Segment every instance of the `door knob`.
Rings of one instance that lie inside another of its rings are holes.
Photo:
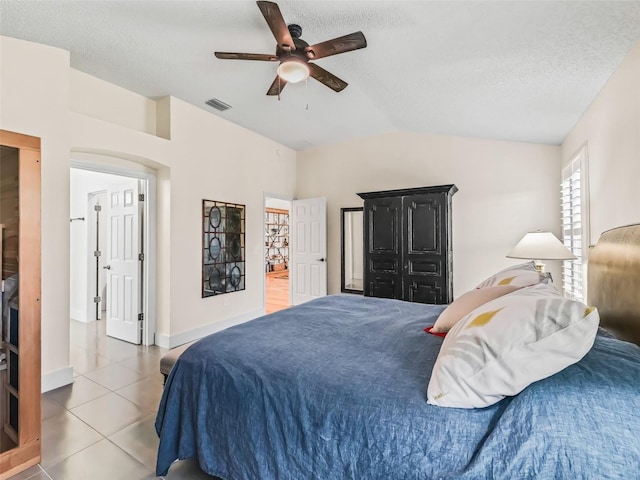
[[[316,261],[324,262],[327,260],[325,258],[321,258]]]
[[[111,266],[109,265],[105,265],[107,266],[103,266],[103,270],[104,269],[110,270],[111,268]]]

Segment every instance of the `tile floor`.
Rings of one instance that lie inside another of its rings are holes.
[[[71,321],[70,348],[71,365],[74,369],[74,384],[42,394],[42,459],[40,464],[14,476],[9,480],[107,480],[133,480],[160,479],[154,475],[158,439],[154,427],[155,415],[163,389],[163,380],[159,370],[160,357],[166,351],[156,346],[147,347],[130,344],[105,336],[105,321],[87,323]],[[187,460],[173,465],[165,479],[170,480],[188,480],[215,479],[201,472],[195,462]]]

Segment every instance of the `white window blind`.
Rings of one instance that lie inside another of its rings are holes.
[[[586,294],[586,257],[588,245],[587,237],[588,233],[588,202],[586,198],[587,191],[586,184],[586,148],[585,146],[563,171],[561,189],[562,229],[564,245],[578,258],[574,260],[563,261],[563,287],[566,295],[577,300],[584,301]]]

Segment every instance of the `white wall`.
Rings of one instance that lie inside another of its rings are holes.
[[[640,222],[640,42],[630,52],[621,65],[614,73],[563,143],[562,148],[562,160],[564,166],[568,163],[582,145],[587,144],[589,174],[590,216],[590,243],[595,244],[602,232],[615,227]]]
[[[42,317],[43,331],[42,356],[43,376],[52,375],[61,370],[69,373],[69,247],[69,215],[70,209],[69,172],[71,155],[87,153],[137,162],[155,170],[158,182],[158,207],[157,340],[170,344],[263,312],[263,191],[294,195],[296,170],[295,151],[174,98],[164,99],[156,103],[156,118],[162,119],[162,134],[172,140],[154,135],[151,128],[141,127],[148,118],[149,103],[142,97],[131,103],[132,93],[95,79],[83,79],[69,68],[69,53],[62,50],[6,37],[0,37],[0,128],[42,138]],[[202,299],[201,294],[201,199],[220,200],[245,204],[247,208],[247,274],[245,291]],[[129,112],[124,120],[105,108],[108,104],[119,105],[124,103],[138,112]],[[83,89],[70,93],[70,87]],[[129,116],[137,118],[128,124]]]
[[[560,234],[559,208],[560,148],[553,146],[474,139],[440,135],[405,133],[392,133],[356,140],[337,145],[298,152],[297,198],[327,196],[329,293],[340,291],[340,249],[339,216],[340,208],[362,206],[363,202],[355,193],[362,192],[455,183],[460,190],[453,198],[453,265],[454,295],[458,296],[476,285],[487,276],[501,268],[519,262],[504,257],[527,231],[541,229]],[[548,265],[555,278],[559,279],[559,265]]]

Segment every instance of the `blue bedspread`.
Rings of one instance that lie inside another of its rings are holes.
[[[188,348],[173,368],[166,385],[156,421],[160,442],[156,474],[164,475],[176,459],[196,458],[204,471],[225,480],[318,479],[469,479],[640,478],[640,347],[598,335],[592,350],[577,364],[490,407],[476,410],[439,408],[426,403],[428,380],[443,339],[423,332],[424,327],[432,325],[443,307],[340,294],[320,299],[228,329],[205,338]]]

